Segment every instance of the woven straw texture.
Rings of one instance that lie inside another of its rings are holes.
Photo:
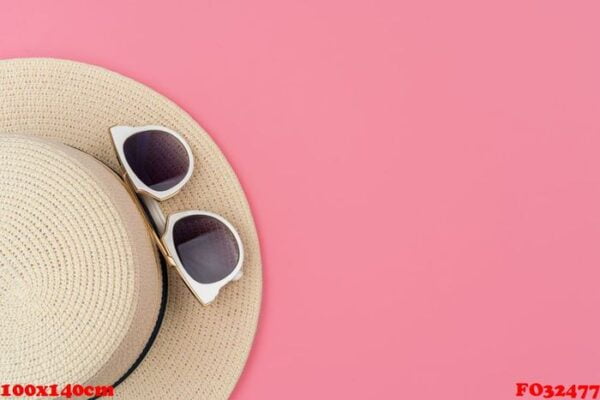
[[[88,385],[109,385],[117,381],[136,360],[154,328],[160,306],[162,283],[162,274],[144,221],[129,193],[112,172],[91,156],[60,143],[30,136],[5,134],[0,137],[0,233],[0,376],[3,384],[28,382],[46,385],[76,382]]]
[[[163,324],[154,344],[141,365],[117,389],[115,399],[224,399],[228,397],[240,375],[252,344],[259,314],[262,284],[259,244],[247,201],[235,175],[225,158],[204,130],[186,113],[169,100],[137,82],[101,68],[68,61],[44,59],[0,60],[0,132],[25,134],[57,140],[93,156],[116,171],[118,165],[108,132],[109,127],[116,124],[133,125],[160,124],[180,132],[190,144],[197,164],[194,174],[182,192],[162,204],[165,214],[188,209],[205,209],[221,214],[233,223],[240,233],[246,250],[243,278],[223,289],[217,300],[208,307],[201,307],[173,269],[169,269],[169,297]],[[48,170],[45,162],[33,169],[22,160],[67,157],[67,153],[51,152],[43,145],[41,150],[22,149],[0,157],[3,191],[6,170],[19,188],[1,197],[0,292],[10,285],[22,285],[22,290],[6,290],[10,295],[0,295],[0,308],[16,307],[20,296],[30,296],[25,287],[38,291],[36,298],[73,297],[73,302],[93,301],[81,294],[92,285],[103,291],[109,303],[92,305],[105,312],[116,306],[120,311],[108,316],[104,326],[96,315],[90,324],[80,323],[71,344],[57,338],[51,329],[52,319],[35,324],[34,315],[19,319],[13,310],[13,327],[24,322],[35,332],[28,335],[12,327],[12,335],[0,334],[0,352],[9,346],[25,347],[21,365],[31,365],[25,370],[11,369],[12,376],[46,379],[57,376],[63,379],[105,380],[119,373],[139,347],[135,337],[147,339],[147,330],[156,317],[157,293],[152,272],[148,282],[138,276],[137,261],[154,254],[147,252],[148,238],[146,233],[135,233],[140,220],[126,216],[129,203],[120,201],[114,193],[120,192],[115,176],[112,190],[95,168],[73,161],[53,162]],[[70,261],[71,272],[51,274],[56,281],[30,286],[30,282],[37,272],[20,273],[12,266],[59,265],[62,259]],[[98,262],[94,257],[119,258],[121,269],[104,266],[115,275],[109,277],[101,269],[76,273],[81,283],[70,280],[74,265]],[[36,349],[46,348],[43,359],[49,360],[47,353],[63,351],[65,346],[80,346],[76,357],[60,366],[36,363]],[[47,196],[55,201],[55,206],[40,207],[21,200],[26,196],[25,183],[38,180],[36,196]],[[5,203],[14,206],[15,214],[37,226],[22,232],[12,226]],[[55,218],[70,220],[63,228],[53,230],[45,216],[58,208],[62,210]],[[78,205],[73,209],[57,201],[68,190],[68,201]],[[45,175],[54,187],[45,191],[38,179]],[[11,136],[12,146],[23,146],[22,138]],[[18,177],[26,170],[32,172],[28,181]],[[48,240],[48,235],[57,234],[66,241]],[[0,373],[9,369],[0,355]],[[131,335],[131,326],[140,327],[140,335]],[[28,345],[32,334],[42,344]],[[142,285],[146,285],[147,299],[141,295]],[[47,306],[70,303],[62,302],[46,302]],[[82,286],[74,294],[67,289]],[[67,308],[56,312],[69,313]]]

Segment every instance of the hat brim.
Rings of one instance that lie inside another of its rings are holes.
[[[181,133],[189,143],[197,160],[197,166],[192,177],[180,193],[162,204],[165,213],[191,209],[207,210],[223,215],[238,229],[246,251],[243,279],[223,289],[215,302],[207,307],[201,306],[173,269],[169,270],[169,298],[162,326],[152,347],[140,365],[116,390],[115,399],[224,399],[229,397],[243,369],[255,335],[261,303],[262,278],[259,242],[246,198],[235,174],[224,156],[206,132],[184,111],[168,99],[138,82],[102,68],[70,61],[51,59],[14,59],[0,61],[0,131],[10,133],[26,133],[57,139],[95,157],[114,169],[119,167],[107,130],[114,125],[146,125],[150,123],[167,126]]]

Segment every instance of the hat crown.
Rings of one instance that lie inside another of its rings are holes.
[[[142,352],[152,333],[159,313],[162,289],[162,277],[155,253],[143,219],[131,197],[116,175],[94,158],[64,144],[29,136],[2,134],[0,138],[0,316],[0,375],[4,384],[13,383],[43,385],[57,384],[112,385],[125,374]]]

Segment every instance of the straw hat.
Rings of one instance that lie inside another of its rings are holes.
[[[130,79],[97,67],[68,61],[45,59],[0,60],[0,251],[0,380],[1,384],[68,385],[117,385],[115,399],[223,399],[229,396],[242,371],[255,334],[260,306],[262,281],[259,245],[248,204],[234,172],[210,137],[187,113],[156,92]],[[181,133],[190,144],[197,163],[192,178],[180,193],[161,204],[165,214],[188,209],[210,210],[226,217],[239,230],[246,252],[243,278],[225,287],[212,305],[202,307],[172,268],[167,269],[158,257],[140,212],[122,183],[108,168],[119,170],[108,129],[115,124],[133,125],[160,124]]]

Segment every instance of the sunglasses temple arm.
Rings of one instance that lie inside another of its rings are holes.
[[[152,198],[146,195],[139,195],[140,198],[148,212],[150,218],[157,232],[159,237],[163,235],[165,231],[166,223],[166,218],[159,205],[159,202]]]

